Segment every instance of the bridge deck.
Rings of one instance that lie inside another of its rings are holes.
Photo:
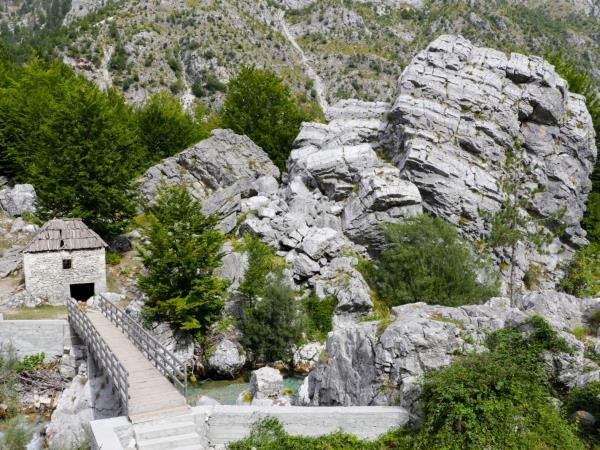
[[[114,354],[129,373],[129,395],[128,416],[133,423],[157,417],[163,417],[171,415],[181,415],[189,413],[190,409],[184,397],[152,364],[130,340],[109,320],[100,311],[88,310],[86,315]]]

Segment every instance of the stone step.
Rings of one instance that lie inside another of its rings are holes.
[[[195,433],[188,433],[175,436],[169,436],[139,441],[138,442],[138,450],[175,450],[183,447],[196,446],[200,446],[201,439],[198,433],[194,432]]]
[[[144,422],[159,418],[172,417],[188,415],[190,412],[190,407],[186,405],[167,409],[163,409],[151,411],[146,411],[133,414],[130,413],[129,416],[131,422],[135,424]]]
[[[189,421],[183,421],[179,422],[166,422],[157,424],[153,423],[145,425],[144,424],[136,426],[135,431],[136,437],[138,441],[142,441],[170,436],[188,434],[196,432],[196,423]]]

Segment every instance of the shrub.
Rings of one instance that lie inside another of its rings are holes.
[[[242,342],[252,353],[255,360],[263,360],[269,362],[280,360],[286,361],[290,359],[292,345],[298,343],[301,337],[302,326],[293,289],[286,284],[281,273],[273,273],[259,296],[251,298],[248,306],[244,309],[243,316],[240,322],[240,327],[243,334]]]
[[[244,279],[238,289],[242,293],[253,299],[261,295],[267,283],[269,274],[276,270],[278,266],[274,250],[254,235],[245,234],[241,248],[247,255],[248,259],[248,266],[245,273]]]
[[[315,295],[309,295],[303,302],[304,309],[306,313],[308,320],[307,334],[309,338],[323,341],[326,337],[328,332],[332,330],[333,325],[332,320],[334,311],[338,301],[337,297],[333,296],[328,296],[322,299],[319,298]]]
[[[229,128],[238,133],[246,135],[265,151],[276,165],[283,171],[294,140],[298,134],[302,122],[305,118],[298,108],[283,81],[271,71],[258,69],[254,67],[243,67],[237,77],[229,81],[228,90],[222,110],[222,119],[224,127]]]
[[[373,270],[372,274],[367,271],[368,278],[373,279],[383,301],[391,306],[421,301],[451,306],[481,302],[496,294],[497,290],[494,286],[478,283],[476,271],[483,266],[459,237],[454,227],[440,218],[433,218],[427,215],[422,215],[399,224],[391,224],[386,227],[386,236],[390,246],[382,253],[379,263]]]
[[[106,263],[113,266],[118,265],[121,261],[121,255],[118,253],[107,251],[106,254]]]
[[[15,416],[7,421],[5,430],[3,434],[0,438],[0,449],[12,450],[21,449],[25,449],[33,436],[33,428],[27,424],[22,416]]]
[[[580,297],[593,297],[600,293],[600,245],[593,243],[588,246],[578,249],[575,255],[566,268],[566,272],[565,276],[560,283],[565,292]]]
[[[583,410],[588,412],[597,418],[600,417],[600,381],[594,381],[584,387],[576,388],[567,396],[563,403],[562,408],[567,416],[572,416],[578,411]],[[600,443],[600,427],[596,424],[592,427],[587,427],[581,435],[591,444],[590,448],[596,448]]]
[[[218,278],[214,272],[221,264],[222,255],[220,250],[225,238],[216,228],[218,217],[205,217],[201,211],[201,204],[193,199],[183,186],[161,186],[156,205],[149,208],[148,215],[149,224],[145,230],[150,242],[143,247],[142,254],[143,261],[148,273],[140,277],[139,286],[149,295],[145,307],[146,318],[165,320],[178,330],[197,334],[203,331],[218,318],[223,302],[226,282]]]
[[[21,360],[16,363],[15,369],[18,373],[26,371],[33,371],[43,367],[44,365],[45,355],[42,351],[42,353],[35,354],[26,356]]]

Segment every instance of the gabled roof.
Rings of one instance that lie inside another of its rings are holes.
[[[24,253],[30,253],[69,250],[77,250],[101,248],[107,247],[107,245],[99,235],[85,225],[81,219],[75,219],[67,218],[65,219],[54,219],[47,222],[42,226],[38,233],[23,250]]]

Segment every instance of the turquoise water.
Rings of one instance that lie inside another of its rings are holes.
[[[198,398],[204,395],[214,398],[222,404],[227,405],[234,405],[240,393],[249,389],[249,385],[248,380],[242,377],[235,380],[207,380],[201,381],[193,385],[188,386],[188,391],[187,398],[190,405],[195,405]],[[291,389],[295,397],[299,388],[302,384],[304,378],[296,377],[285,377],[283,381],[284,389]]]

